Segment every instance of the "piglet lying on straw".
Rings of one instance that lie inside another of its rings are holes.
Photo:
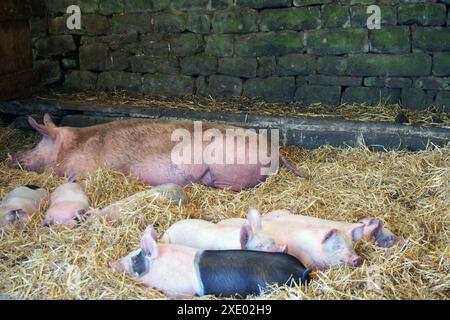
[[[261,229],[261,217],[257,210],[251,208],[248,212],[247,220],[240,226],[231,226],[215,224],[204,220],[196,219],[191,219],[181,220],[172,225],[164,234],[161,241],[165,243],[179,244],[201,249],[213,250],[239,249],[272,252],[287,252],[288,249],[286,245],[282,245],[277,243]]]
[[[13,190],[6,195],[0,203],[0,227],[11,225],[16,225],[22,223],[31,216],[36,213],[43,202],[48,199],[48,193],[45,189],[32,185],[25,185],[27,186],[20,187]]]
[[[110,267],[117,272],[123,272],[136,278],[145,285],[161,291],[168,296],[205,295],[229,296],[237,294],[243,296],[259,293],[270,285],[276,284],[281,285],[285,284],[294,285],[310,282],[309,276],[310,270],[304,268],[303,264],[294,257],[283,253],[273,253],[241,250],[205,251],[185,246],[170,244],[157,244],[157,235],[153,227],[148,226],[141,240],[141,247],[128,255],[116,261],[110,263]]]

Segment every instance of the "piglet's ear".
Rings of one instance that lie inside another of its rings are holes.
[[[323,244],[325,243],[334,237],[337,233],[337,229],[331,229],[331,230],[327,232],[325,236],[323,238],[321,242]]]
[[[240,230],[240,239],[241,249],[245,250],[249,241],[253,234],[252,228],[247,222],[243,224]]]
[[[53,121],[50,115],[51,114],[46,113],[44,116],[43,121],[44,121],[44,125],[48,127],[55,128],[56,128],[56,126]]]
[[[151,258],[156,258],[158,255],[158,248],[156,240],[157,238],[157,234],[152,225],[149,225],[144,232],[144,234],[141,240],[141,249],[143,253]]]
[[[360,226],[356,227],[351,231],[352,241],[356,242],[357,241],[361,240],[361,238],[362,238],[365,226],[362,223]]]
[[[43,135],[45,137],[47,137],[51,139],[56,139],[56,129],[55,131],[56,126],[51,126],[41,125],[37,123],[35,119],[30,116],[29,118],[28,116],[28,121],[31,127],[32,127],[37,131]]]
[[[248,209],[247,220],[249,224],[253,230],[259,230],[262,228],[261,221],[261,216],[257,209],[253,208]]]

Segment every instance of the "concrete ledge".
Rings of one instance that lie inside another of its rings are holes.
[[[30,99],[10,102],[0,102],[0,113],[11,114],[17,116],[15,122],[19,128],[26,129],[27,125],[23,117],[30,114],[41,115],[47,112],[53,115],[60,125],[82,127],[121,119],[131,118],[150,119],[197,120],[225,123],[248,128],[263,129],[279,129],[281,142],[285,145],[296,145],[308,149],[313,149],[324,145],[339,146],[358,146],[364,144],[372,149],[379,150],[405,149],[413,151],[422,150],[432,143],[438,146],[447,145],[450,141],[450,130],[442,128],[428,128],[417,126],[370,122],[364,122],[341,120],[323,120],[303,118],[286,118],[267,116],[210,112],[202,112],[180,109],[147,108],[131,105],[104,105],[66,101]]]

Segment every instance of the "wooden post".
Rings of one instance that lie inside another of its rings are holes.
[[[33,71],[32,50],[31,33],[29,25],[29,19],[31,15],[30,8],[27,4],[27,1],[9,0],[2,0],[0,3],[0,95],[0,101],[9,100],[30,95],[33,91],[33,87],[37,87],[38,81],[37,73]]]

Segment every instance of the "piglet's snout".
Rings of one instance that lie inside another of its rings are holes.
[[[362,264],[363,260],[360,256],[355,255],[350,258],[350,265],[356,267],[360,266]]]
[[[110,261],[108,264],[111,269],[117,272],[123,272],[125,271],[125,267],[122,261],[120,260],[116,260],[118,261]]]

